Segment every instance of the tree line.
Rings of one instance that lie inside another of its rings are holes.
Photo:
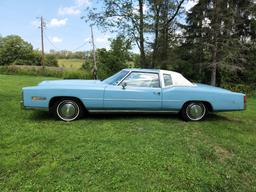
[[[38,66],[41,65],[41,54],[39,50],[35,50],[31,44],[23,40],[20,36],[14,35],[8,35],[10,36],[2,37],[0,35],[0,66],[13,64],[16,65],[34,65]],[[57,66],[57,60],[55,56],[51,54],[46,54],[45,57],[45,66]]]
[[[32,65],[39,66],[42,64],[41,61],[42,56],[40,50],[34,49],[32,45],[21,38],[20,36],[16,35],[8,35],[10,36],[2,37],[0,35],[0,65],[12,65],[10,64],[19,65]],[[53,66],[57,67],[58,61],[56,60],[61,59],[79,59],[84,60],[86,55],[90,53],[89,52],[85,52],[79,51],[74,52],[66,50],[57,51],[53,50],[50,50],[49,53],[46,53],[44,63],[45,61],[45,66]]]
[[[255,84],[256,80],[256,48],[255,44],[256,30],[256,3],[252,0],[198,0],[191,10],[185,11],[183,7],[186,0],[104,0],[101,8],[91,7],[86,10],[87,14],[82,17],[86,22],[96,25],[102,29],[123,34],[137,46],[140,51],[139,62],[138,66],[144,68],[159,68],[179,71],[194,81],[205,82],[214,85],[219,85],[225,83],[246,83]]]

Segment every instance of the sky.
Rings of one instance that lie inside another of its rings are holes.
[[[40,49],[41,45],[39,23],[39,17],[43,16],[46,23],[45,34],[45,50],[48,51],[51,49],[57,50],[84,51],[91,50],[92,46],[90,41],[91,35],[89,24],[84,22],[81,18],[81,16],[86,15],[85,9],[88,7],[98,7],[102,5],[100,0],[95,1],[89,0],[0,0],[0,35],[5,36],[13,34],[21,36],[26,41],[32,44],[35,49]],[[95,44],[97,48],[109,48],[109,39],[114,37],[115,35],[108,32],[104,32],[98,28],[94,27]],[[195,4],[193,0],[190,0],[184,4],[185,8],[187,11]],[[135,46],[132,51],[137,52],[139,51]]]

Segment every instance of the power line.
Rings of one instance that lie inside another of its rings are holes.
[[[72,51],[73,52],[87,45],[87,42],[84,43],[76,48],[70,51]]]
[[[58,50],[58,46],[57,48],[56,46],[45,33],[44,33],[47,40],[54,48]]]

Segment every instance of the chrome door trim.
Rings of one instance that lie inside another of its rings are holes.
[[[180,112],[177,110],[178,111],[174,110],[167,111],[151,110],[132,110],[134,109],[128,110],[123,110],[117,109],[119,110],[87,110],[91,113],[175,113],[175,114]]]

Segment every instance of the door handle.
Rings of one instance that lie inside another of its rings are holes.
[[[153,92],[153,94],[158,95],[160,95],[160,92]]]

